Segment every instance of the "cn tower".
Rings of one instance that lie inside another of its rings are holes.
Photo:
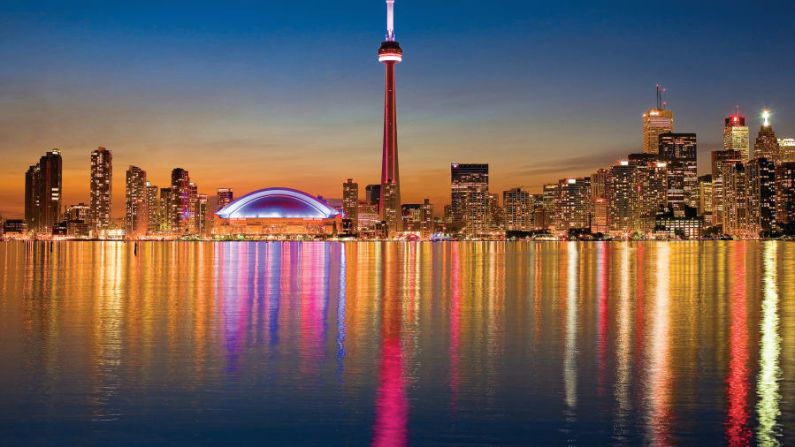
[[[386,38],[379,48],[378,55],[379,62],[383,63],[386,69],[385,80],[384,127],[381,180],[380,201],[379,210],[381,220],[385,222],[389,236],[401,231],[402,222],[397,139],[397,120],[395,92],[395,65],[402,61],[402,50],[399,44],[395,39],[394,24],[394,0],[386,0],[387,12],[387,23]]]

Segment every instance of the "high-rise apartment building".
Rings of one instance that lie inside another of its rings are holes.
[[[532,229],[533,226],[532,217],[533,210],[532,206],[531,195],[526,191],[520,188],[514,188],[503,192],[503,201],[504,223],[505,229],[509,231],[526,231]]]
[[[696,133],[664,133],[659,136],[659,153],[660,161],[665,162],[667,166],[667,204],[673,211],[675,217],[685,217],[685,207],[697,208],[698,186],[697,163],[697,144]]]
[[[46,233],[50,232],[60,219],[61,215],[62,187],[62,157],[59,149],[53,149],[42,156],[37,164],[30,166],[26,173],[25,182],[25,220],[29,231]]]
[[[634,174],[634,191],[635,201],[631,226],[633,230],[645,233],[653,231],[657,215],[664,211],[668,203],[667,197],[668,193],[668,163],[659,160],[659,155],[647,154],[629,154],[628,161],[630,165],[636,167]]]
[[[146,176],[146,172],[141,168],[134,166],[130,166],[126,172],[125,209],[125,229],[128,237],[137,238],[145,235],[148,229],[147,185]]]
[[[199,198],[198,187],[195,183],[191,182],[189,184],[189,204],[191,216],[188,226],[188,233],[193,234],[200,234],[200,228],[203,227],[203,222],[204,216],[199,214]]]
[[[349,178],[343,185],[343,213],[346,219],[350,220],[353,229],[358,229],[358,217],[359,195],[358,183]]]
[[[232,188],[217,188],[217,200],[216,211],[221,209],[233,201],[234,201],[234,194]]]
[[[570,229],[589,229],[591,224],[590,220],[591,214],[591,189],[590,178],[587,177],[583,178],[573,178],[561,179],[558,184],[558,196],[556,201],[555,228],[558,231],[566,231]]]
[[[750,159],[750,148],[749,129],[746,124],[746,119],[738,112],[725,118],[724,122],[723,139],[723,150],[733,150],[738,151],[741,155],[741,160],[746,161]]]
[[[99,147],[91,153],[90,192],[91,224],[92,229],[95,233],[110,228],[112,208],[111,209],[112,193],[112,152],[103,147]]]
[[[176,230],[175,225],[176,206],[174,190],[171,188],[160,188],[159,208],[160,226],[159,231],[163,233],[171,233]]]
[[[657,102],[656,107],[649,109],[643,116],[643,152],[649,154],[659,154],[659,135],[673,132],[674,128],[674,121],[673,112],[665,108],[666,104],[662,101],[662,94],[664,90],[658,84],[657,89]]]
[[[159,232],[161,223],[160,206],[158,198],[158,187],[147,180],[146,185],[147,220],[148,221],[147,232],[150,233],[155,233]]]
[[[453,226],[469,235],[479,234],[490,227],[491,208],[490,204],[488,164],[472,164],[452,163],[451,168],[451,216]]]
[[[606,197],[608,205],[608,225],[611,232],[630,233],[638,227],[636,220],[639,213],[637,209],[639,205],[636,187],[638,174],[638,166],[631,164],[628,160],[624,160],[610,169],[606,192]]]
[[[194,230],[197,235],[204,235],[209,233],[208,216],[207,217],[208,209],[208,196],[205,194],[197,194],[196,197],[195,207]]]
[[[194,209],[192,201],[192,191],[190,179],[188,171],[181,168],[176,168],[172,170],[171,179],[171,203],[173,210],[171,217],[171,231],[176,233],[183,234],[191,232],[194,214]],[[161,192],[161,201],[162,199],[162,190]]]

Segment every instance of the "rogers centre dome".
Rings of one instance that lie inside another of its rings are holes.
[[[284,236],[326,236],[333,235],[341,225],[341,215],[324,201],[298,190],[287,188],[267,188],[250,193],[228,204],[216,213],[213,235],[222,236],[253,237]]]

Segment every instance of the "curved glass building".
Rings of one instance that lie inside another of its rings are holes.
[[[294,189],[277,187],[264,189],[252,192],[226,205],[216,213],[213,235],[227,237],[297,237],[302,236],[321,237],[335,235],[341,223],[341,215],[321,199]]]

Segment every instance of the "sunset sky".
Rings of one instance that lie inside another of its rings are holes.
[[[212,195],[219,186],[233,187],[238,195],[263,187],[288,186],[329,197],[340,197],[342,182],[350,176],[363,185],[379,182],[383,110],[383,69],[375,55],[383,35],[385,8],[382,0],[176,2],[76,1],[3,1],[0,10],[0,215],[17,218],[22,214],[24,171],[48,149],[62,148],[64,159],[64,205],[88,201],[89,152],[98,146],[108,147],[114,155],[114,208],[122,215],[125,171],[131,163],[145,169],[153,183],[166,186],[172,167],[186,168],[202,192]],[[537,192],[541,185],[565,176],[586,175],[640,148],[642,112],[654,104],[656,83],[665,84],[678,130],[698,133],[701,169],[706,173],[709,151],[719,148],[723,117],[740,104],[755,138],[761,109],[769,106],[778,137],[795,136],[795,2],[708,1],[634,2],[585,2],[396,0],[397,37],[405,51],[404,62],[397,67],[400,165],[404,203],[430,197],[439,208],[449,201],[449,162],[489,162],[492,192],[520,185]]]

